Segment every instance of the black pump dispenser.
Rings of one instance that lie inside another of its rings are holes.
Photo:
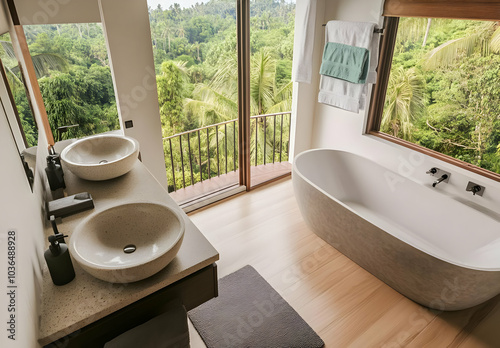
[[[61,164],[59,154],[54,152],[46,157],[47,162],[47,166],[45,170],[51,191],[54,191],[61,188],[66,188],[64,179],[64,175]]]
[[[56,235],[60,234],[58,230],[56,220],[54,215],[51,215],[50,217],[50,221],[53,231],[54,231],[54,235]],[[58,241],[60,243],[65,243],[64,236],[65,238],[64,234]],[[49,241],[50,243],[50,238]]]
[[[75,275],[68,248],[66,244],[60,241],[64,240],[65,235],[58,233],[48,237],[48,239],[51,244],[48,250],[46,250],[44,255],[52,280],[55,285],[65,285],[74,279]]]
[[[59,241],[60,239],[62,244],[65,244],[61,241],[68,235],[59,234],[55,234],[48,237],[48,239],[51,244],[49,247],[49,249],[51,252],[53,256],[59,256],[61,252],[61,249]]]

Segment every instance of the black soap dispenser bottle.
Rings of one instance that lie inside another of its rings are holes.
[[[48,239],[51,244],[48,250],[46,250],[44,255],[52,280],[55,285],[65,285],[74,279],[75,274],[67,245],[59,241],[64,240],[65,235],[59,233],[54,235],[49,236]]]
[[[45,170],[51,191],[54,191],[61,188],[66,188],[64,177],[64,173],[61,165],[60,158],[58,154],[51,154],[46,157],[47,162],[47,166]]]

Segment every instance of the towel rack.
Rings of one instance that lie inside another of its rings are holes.
[[[374,33],[379,33],[380,35],[384,35],[384,29],[382,28],[375,28],[374,31]],[[326,24],[322,24],[323,27],[327,25]]]

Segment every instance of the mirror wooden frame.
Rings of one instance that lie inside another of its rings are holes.
[[[23,76],[23,81],[26,87],[28,97],[31,101],[35,120],[38,124],[39,120],[38,129],[43,128],[45,134],[49,149],[53,147],[55,143],[40,89],[36,75],[35,70],[29,50],[24,31],[19,19],[13,0],[7,0],[9,10],[13,25],[13,28],[10,33],[16,55],[19,55],[18,58],[20,70]],[[35,112],[38,111],[39,119],[38,119]],[[17,48],[15,42],[17,43],[18,47]]]

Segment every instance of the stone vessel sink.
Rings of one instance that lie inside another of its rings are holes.
[[[139,145],[138,141],[130,137],[108,134],[106,135],[99,135],[81,139],[67,146],[61,153],[61,159],[64,168],[68,169],[80,178],[88,180],[96,181],[112,179],[125,174],[131,170],[138,156],[139,150]]]
[[[160,203],[144,202],[135,202],[115,206],[90,215],[79,224],[72,233],[69,240],[69,248],[72,257],[83,269],[98,279],[114,283],[126,283],[138,281],[151,276],[163,269],[174,259],[181,245],[185,229],[185,224],[181,215],[169,207]]]

